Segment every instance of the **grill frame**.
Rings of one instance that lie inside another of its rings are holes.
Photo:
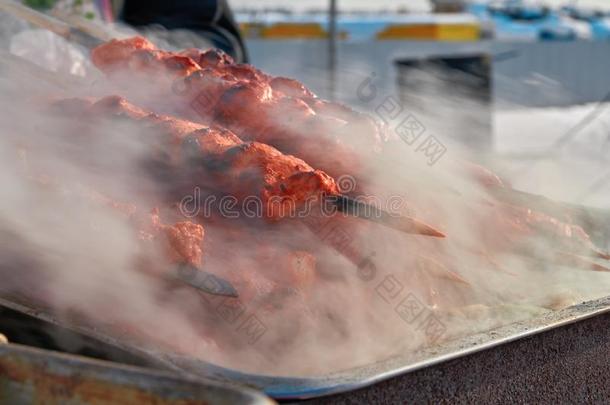
[[[450,341],[409,354],[395,356],[380,362],[312,378],[300,378],[278,377],[245,373],[186,357],[161,353],[127,340],[117,340],[105,334],[98,328],[86,325],[67,324],[56,319],[42,311],[18,301],[14,297],[10,300],[0,297],[0,305],[66,328],[112,345],[145,359],[158,369],[172,371],[185,376],[240,384],[260,390],[271,397],[280,400],[309,399],[348,393],[373,386],[378,386],[380,382],[398,377],[408,378],[408,375],[423,369],[431,368],[488,350],[504,346],[510,343],[558,329],[568,325],[610,313],[610,296],[589,301],[557,311],[550,311],[538,317],[508,325],[485,332]]]
[[[68,402],[72,404],[107,403],[135,404],[144,402],[169,405],[194,404],[229,404],[270,405],[275,403],[262,394],[247,388],[196,379],[180,377],[175,374],[60,353],[13,344],[0,344],[0,402],[5,403],[47,403],[56,404]]]

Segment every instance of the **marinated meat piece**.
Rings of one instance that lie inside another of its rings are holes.
[[[579,226],[562,222],[551,216],[527,208],[498,203],[487,208],[487,215],[482,223],[480,240],[486,245],[488,252],[518,252],[524,254],[538,256],[547,258],[556,257],[558,252],[575,255],[591,256],[604,259],[610,258],[607,254],[598,249],[591,241],[589,235]]]
[[[144,217],[140,216],[132,219],[132,222],[139,232],[139,239],[148,243],[153,243],[155,248],[159,251],[163,253],[163,257],[170,263],[177,264],[188,264],[201,269],[203,262],[203,242],[205,233],[202,225],[194,223],[190,221],[180,221],[169,225],[162,222],[160,218],[160,211],[156,207],[150,214]],[[145,271],[154,273],[153,268],[159,267],[157,263],[148,261],[142,257],[141,262],[146,264],[141,266]],[[162,269],[156,269],[162,273],[172,272],[173,268],[168,269],[164,264]]]
[[[283,154],[276,149],[268,145],[256,142],[249,142],[234,147],[226,151],[221,158],[222,164],[219,168],[222,173],[221,182],[226,190],[242,198],[250,196],[260,197],[266,209],[264,214],[272,220],[294,215],[298,208],[309,201],[318,202],[323,195],[331,195],[339,193],[337,185],[332,178],[322,171],[315,170],[303,161],[293,156]]]
[[[317,269],[317,258],[309,249],[321,250],[325,247],[312,235],[306,232],[303,238],[298,233],[287,240],[284,231],[296,230],[301,227],[288,223],[259,228],[248,228],[235,222],[225,221],[206,228],[206,264],[220,276],[230,281],[239,291],[241,301],[251,309],[268,306],[267,310],[273,310],[272,305],[284,305],[296,290],[306,295],[311,292],[316,283],[320,281]],[[277,228],[288,228],[279,232]]]
[[[243,139],[267,143],[286,153],[294,155],[311,162],[321,169],[336,177],[359,171],[362,159],[353,146],[361,144],[363,137],[356,136],[368,128],[377,136],[371,145],[363,145],[363,149],[372,152],[371,148],[376,147],[378,139],[374,124],[365,120],[358,121],[351,124],[336,118],[317,115],[303,100],[291,97],[275,98],[267,85],[255,85],[239,83],[234,85],[225,91],[215,104],[215,113],[213,121],[227,127]],[[254,121],[251,117],[258,117]]]
[[[124,68],[128,67],[127,62],[136,51],[143,50],[156,50],[156,46],[146,39],[139,36],[128,38],[129,39],[119,40],[114,39],[93,49],[91,53],[92,62],[101,70],[108,73],[119,68]]]
[[[235,64],[233,65],[228,65],[223,68],[222,71],[234,77],[235,79],[243,82],[258,83],[260,84],[268,82],[269,78],[270,77],[265,74],[251,65],[245,64]]]
[[[304,161],[293,156],[284,154],[269,145],[257,142],[244,142],[231,131],[217,127],[207,127],[170,117],[154,115],[133,105],[121,97],[111,96],[92,104],[87,112],[99,118],[108,118],[119,117],[130,120],[136,125],[140,125],[145,136],[152,140],[156,151],[153,161],[162,166],[167,165],[183,176],[190,174],[190,166],[207,168],[205,172],[190,180],[192,187],[203,186],[209,187],[210,177],[214,181],[218,190],[232,194],[242,199],[249,197],[259,197],[264,205],[264,214],[267,218],[275,220],[294,215],[297,210],[305,204],[319,203],[321,196],[338,194],[338,188],[333,179],[323,171],[315,170]]]
[[[212,128],[206,127],[190,133],[189,138],[185,140],[183,147],[188,149],[193,158],[198,159],[211,160],[209,159],[217,158],[229,149],[244,142],[232,132],[223,128]]]
[[[222,71],[207,68],[196,72],[185,78],[182,85],[174,86],[178,91],[180,100],[183,104],[180,107],[180,113],[185,116],[197,121],[207,123],[212,123],[217,105],[224,93],[235,85],[239,83],[235,77]]]
[[[519,223],[527,226],[533,233],[545,236],[556,250],[561,251],[565,251],[577,254],[593,255],[602,258],[608,258],[603,254],[593,245],[588,234],[579,226],[562,222],[557,219],[545,214],[521,207],[511,206],[505,208],[508,216],[513,216]]]
[[[128,61],[130,68],[146,73],[153,74],[164,73],[168,72],[169,76],[185,77],[196,71],[202,69],[197,63],[187,56],[176,55],[164,51],[156,50],[139,50],[132,53]]]
[[[222,94],[214,106],[214,119],[223,124],[233,119],[232,127],[242,128],[253,127],[255,133],[259,132],[254,128],[264,128],[268,126],[269,114],[267,102],[271,100],[273,96],[271,88],[265,84],[253,84],[237,82],[236,84],[227,83],[222,89]],[[252,121],[252,117],[258,118]],[[261,124],[259,120],[263,121]]]
[[[167,224],[162,221],[160,211],[157,207],[148,214],[143,214],[138,209],[135,204],[116,200],[94,190],[85,190],[84,192],[79,190],[75,196],[84,197],[86,202],[92,203],[94,206],[107,207],[120,218],[126,220],[136,231],[141,241],[156,243],[157,251],[163,252],[163,257],[171,263],[180,264],[190,264],[199,268],[203,262],[203,251],[204,229],[202,225],[187,221],[178,221],[172,224]],[[140,262],[148,264],[142,269],[146,271],[150,263],[147,257],[141,257]],[[164,266],[163,271],[171,271]]]
[[[196,49],[188,49],[179,53],[180,55],[187,56],[199,64],[203,69],[212,70],[231,76],[235,79],[242,81],[268,81],[270,77],[251,65],[245,64],[235,64],[232,58],[221,50],[211,49],[203,52]]]
[[[169,225],[163,226],[162,229],[168,242],[167,251],[168,257],[172,262],[190,264],[198,267],[202,265],[203,254],[202,247],[204,235],[204,229],[201,225],[190,222],[184,221]]]
[[[456,168],[485,188],[505,188],[505,181],[498,176],[497,174],[482,166],[471,162],[461,160],[455,162]]]
[[[196,49],[191,49],[184,52],[196,61],[204,68],[211,68],[215,69],[220,68],[227,66],[233,65],[234,61],[231,56],[220,50],[213,49],[202,52]]]
[[[107,96],[95,102],[87,99],[68,99],[55,102],[52,107],[53,111],[59,112],[63,115],[70,114],[77,114],[90,118],[86,121],[86,125],[100,126],[104,128],[113,129],[117,123],[130,122],[134,124],[133,128],[127,128],[127,132],[138,137],[143,137],[142,141],[151,146],[156,155],[156,161],[167,163],[177,164],[180,158],[182,140],[189,134],[201,129],[208,128],[204,125],[169,116],[155,114],[136,106],[120,96]],[[96,120],[106,120],[101,124]]]
[[[295,98],[308,99],[312,99],[316,97],[314,93],[297,80],[284,77],[276,77],[271,79],[269,83],[272,88],[275,92],[279,92],[287,96]]]
[[[356,174],[365,169],[358,164],[362,154],[380,150],[380,132],[373,120],[344,106],[331,103],[317,102],[314,95],[301,84],[291,79],[271,77],[248,65],[234,64],[230,57],[221,52],[209,51],[198,54],[196,50],[187,50],[177,55],[194,60],[202,69],[189,70],[191,74],[186,77],[181,94],[184,104],[181,108],[181,115],[210,125],[219,124],[230,129],[243,139],[267,143],[286,153],[293,154],[311,162],[317,167],[337,177],[348,173]],[[170,78],[184,77],[184,72],[166,72]],[[142,71],[138,64],[124,68],[133,71]],[[162,57],[151,54],[149,59],[154,60]],[[319,109],[324,117],[319,116],[314,109]],[[163,59],[172,53],[164,52]],[[132,54],[142,52],[132,49]],[[321,145],[315,148],[311,143]],[[310,103],[314,108],[309,107],[305,104]]]
[[[133,37],[133,38],[122,40],[113,40],[105,44],[100,45],[92,50],[91,55],[92,61],[98,68],[106,73],[111,73],[124,72],[128,70],[134,70],[144,73],[165,74],[171,76],[184,77],[202,68],[193,60],[187,56],[164,51],[157,49],[154,44],[142,37]]]
[[[112,116],[113,117],[124,117],[134,119],[140,119],[150,114],[146,111],[128,102],[125,98],[118,96],[107,96],[94,103],[91,107],[91,113],[96,114],[104,118]]]

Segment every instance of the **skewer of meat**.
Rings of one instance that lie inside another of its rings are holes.
[[[293,215],[299,201],[304,201],[313,196],[310,202],[321,198],[316,189],[321,189],[337,200],[332,203],[342,204],[342,209],[347,212],[358,210],[350,200],[339,195],[333,180],[323,173],[312,169],[304,162],[296,158],[284,155],[267,145],[256,143],[244,143],[230,131],[193,125],[181,120],[150,114],[119,97],[108,97],[95,102],[79,99],[63,100],[54,104],[54,108],[87,117],[95,124],[95,117],[125,120],[139,124],[145,131],[145,136],[164,148],[166,154],[160,153],[160,157],[166,157],[177,176],[195,180],[190,186],[210,186],[209,178],[214,178],[213,184],[219,189],[225,190],[242,199],[250,195],[259,195],[266,205],[265,212],[268,218],[274,221]],[[215,282],[208,280],[191,265],[183,267],[182,273],[197,284],[214,288]],[[356,245],[347,250],[331,244],[358,267],[365,266],[361,250]],[[463,284],[464,280],[456,274],[439,266],[433,266],[432,275],[453,280]],[[233,278],[232,284],[236,285],[242,299],[249,300],[253,286],[244,285]],[[286,273],[296,275],[310,274],[312,270],[302,271],[287,265]],[[297,252],[295,257],[300,257],[307,263],[311,262],[308,256]],[[288,195],[296,203],[290,204],[281,200]],[[295,279],[288,284],[303,285],[304,281]],[[349,222],[340,225],[350,233]],[[403,227],[408,228],[414,226],[406,219]],[[287,184],[274,186],[279,180]],[[329,216],[324,220],[331,221],[335,220]],[[390,220],[381,216],[379,221]],[[199,179],[204,179],[204,184],[199,183]],[[300,170],[293,176],[294,169]],[[261,184],[265,185],[261,194]],[[176,176],[169,176],[175,181]],[[295,195],[289,194],[294,189]]]
[[[152,58],[146,57],[155,61],[154,64],[159,62],[165,65],[165,61],[169,59],[155,52],[151,52],[146,55],[152,55]],[[280,81],[275,86],[272,86],[272,89],[278,88],[282,88],[282,86],[287,86],[289,90],[276,90],[279,92],[285,92],[287,95],[292,88],[292,83],[287,83]],[[239,72],[245,74],[249,74],[252,72],[248,72],[247,69],[244,69],[244,72]],[[294,94],[289,97],[298,98],[297,92]],[[232,113],[228,114],[229,120]],[[304,94],[304,97],[310,97],[306,94]],[[270,133],[274,133],[271,131],[264,131]],[[180,66],[177,70],[183,69]],[[239,70],[234,68],[231,70]],[[314,109],[315,112],[319,111]],[[186,70],[188,71],[188,66]]]
[[[254,143],[245,144],[229,131],[214,130],[209,128],[201,128],[192,132],[187,132],[190,128],[181,121],[174,121],[168,128],[172,128],[172,141],[182,143],[184,159],[192,159],[205,165],[207,174],[212,173],[217,177],[222,189],[230,191],[243,198],[249,195],[258,195],[261,182],[268,185],[276,182],[272,176],[264,177],[270,173],[281,173],[282,168],[305,167],[305,163],[292,157],[286,157],[267,145]],[[563,225],[546,216],[527,212],[514,208],[502,216],[512,216],[516,222],[526,214],[530,216],[526,226],[537,227],[540,232],[545,231],[544,225],[550,225],[546,229],[549,237],[562,236],[562,230],[557,228]],[[138,118],[151,117],[119,98],[106,98],[97,103],[94,110],[99,111],[106,109],[114,114]],[[287,186],[266,188],[261,195],[266,203],[269,218],[277,219],[294,213],[295,205],[281,203],[276,205],[269,203],[278,192],[289,191]],[[563,232],[566,237],[563,243],[568,247],[578,243],[580,247],[592,246],[586,239],[586,234],[574,231]],[[322,184],[330,194],[334,192],[333,186],[323,182],[328,180],[321,174],[307,170],[308,175],[314,178],[305,179],[315,185]],[[293,188],[306,193],[307,187],[303,187],[298,177]],[[361,258],[356,254],[348,255],[358,266]],[[168,122],[156,117],[154,122]],[[252,172],[252,166],[263,169]],[[577,260],[572,258],[569,263],[574,264]],[[344,204],[348,204],[341,197],[337,196]],[[291,178],[291,174],[285,174],[284,178]],[[513,236],[518,236],[520,232],[512,232]],[[307,200],[302,195],[300,201]],[[203,173],[199,178],[207,175]]]
[[[319,142],[310,142],[297,132],[320,118],[310,106],[317,106],[318,111],[331,111],[333,118],[340,117],[350,121],[358,122],[356,114],[348,108],[318,100],[305,88],[297,82],[286,79],[276,80],[249,66],[234,65],[228,56],[213,51],[199,52],[191,50],[186,53],[204,69],[192,73],[185,81],[190,92],[205,94],[206,104],[202,104],[203,109],[198,111],[204,117],[213,117],[212,120],[224,123],[239,134],[257,139],[263,137],[268,142],[283,149],[297,148],[299,156],[309,155],[305,149]],[[583,235],[573,236],[556,227],[540,230],[540,224],[561,223],[553,218],[546,217],[541,221],[530,221],[531,218],[544,218],[536,212],[532,217],[520,210],[521,221],[550,238],[565,240],[567,245],[578,243]],[[482,167],[464,162],[460,170],[487,188],[501,188],[505,185],[498,176]],[[320,162],[320,156],[341,156],[340,161],[353,169],[355,165],[344,154],[336,153],[342,149],[335,143],[330,149],[322,142],[326,154],[317,153],[313,161]],[[94,52],[102,54],[113,48],[122,48],[124,43],[116,42],[107,46],[98,47]],[[599,257],[606,258],[606,254],[590,244],[589,249]],[[320,167],[340,167],[340,164],[330,164],[327,160]],[[283,125],[273,120],[278,116],[289,125]],[[112,68],[108,65],[101,65],[102,70]],[[366,130],[369,135],[376,131]],[[324,123],[327,129],[330,124]]]
[[[142,215],[134,204],[126,203],[112,199],[101,193],[87,188],[83,190],[82,186],[72,187],[70,183],[59,182],[55,179],[40,174],[39,170],[33,169],[29,163],[27,150],[22,150],[21,159],[23,163],[23,176],[29,181],[50,192],[73,195],[76,201],[82,200],[83,204],[90,204],[94,209],[104,207],[127,223],[134,231],[134,237],[138,239],[143,249],[137,256],[137,263],[136,268],[142,272],[165,280],[173,284],[177,281],[188,284],[207,294],[236,297],[238,293],[231,284],[215,275],[205,271],[200,271],[199,278],[205,277],[207,283],[194,283],[181,268],[186,267],[202,268],[204,229],[203,225],[186,220],[165,223],[161,221],[159,212],[156,208],[151,215]],[[176,270],[174,273],[166,271],[168,266]],[[153,259],[157,252],[161,253],[157,260]]]
[[[97,67],[104,72],[110,74],[132,73],[142,77],[169,77],[184,83],[174,87],[179,98],[171,99],[171,103],[183,104],[179,113],[209,124],[216,123],[225,126],[243,139],[264,142],[282,151],[299,157],[335,177],[350,173],[361,181],[366,171],[360,155],[364,153],[369,156],[381,153],[383,159],[391,158],[394,142],[389,142],[390,138],[370,117],[341,104],[321,100],[297,80],[280,77],[272,77],[249,65],[235,64],[228,55],[216,50],[201,51],[194,49],[187,50],[179,54],[159,50],[151,43],[139,36],[125,40],[115,40],[94,48],[91,55]],[[139,48],[161,52],[166,59],[172,56],[188,57],[200,69],[190,69],[186,72],[168,70],[164,65],[152,63],[146,68],[125,64]],[[481,166],[465,161],[455,161],[451,168],[487,188],[504,186],[505,182],[494,173]]]
[[[577,225],[566,223],[543,213],[517,206],[495,202],[490,202],[487,207],[481,207],[481,213],[483,220],[480,225],[480,240],[489,252],[507,253],[511,252],[543,261],[565,266],[597,271],[610,271],[607,267],[586,258],[607,259],[606,255],[594,245],[585,231]]]
[[[246,147],[242,146],[240,155],[251,154],[249,150],[266,148],[257,142],[273,145],[284,152],[295,152],[306,161],[310,159],[323,170],[335,176],[346,174],[348,168],[353,168],[359,161],[351,147],[340,143],[335,135],[312,142],[303,138],[301,126],[314,132],[329,130],[329,121],[313,113],[308,105],[299,99],[282,96],[273,98],[272,85],[287,92],[296,84],[288,79],[272,79],[248,65],[233,65],[228,56],[212,51],[198,54],[193,49],[183,53],[197,59],[205,69],[196,71],[188,76],[189,90],[205,95],[207,105],[200,105],[204,108],[210,107],[211,111],[198,111],[205,122],[205,114],[214,115],[213,122],[222,124],[246,140],[257,141]],[[155,74],[184,76],[180,73],[168,72],[166,66],[159,63],[158,59],[150,60],[147,66],[138,68],[129,63],[130,58],[142,51],[160,52],[165,59],[173,53],[159,51],[149,42],[139,37],[121,41],[114,40],[93,50],[92,57],[97,66],[110,74],[128,69],[144,70],[145,74]],[[424,235],[443,236],[438,231],[417,225],[413,227],[410,220],[400,222],[377,210],[369,210],[369,218],[389,226],[409,232],[421,230]],[[350,132],[356,127],[373,123],[355,119],[348,123],[334,118],[331,123],[344,132]],[[336,207],[354,213],[364,211],[356,209],[358,205],[335,197]],[[278,116],[289,125],[278,125],[275,121]],[[313,181],[312,176],[301,176],[300,181]],[[265,155],[260,151],[253,153],[260,156]],[[269,103],[262,102],[268,98]],[[292,200],[286,200],[289,205]],[[272,153],[268,148],[267,154]]]
[[[364,212],[375,222],[386,222],[404,232],[442,236],[439,232],[407,217],[388,217],[386,213],[340,195],[333,179],[321,171],[316,171],[300,159],[285,155],[270,146],[255,142],[245,143],[228,130],[206,127],[170,117],[151,114],[116,96],[112,96],[93,102],[89,100],[72,99],[56,102],[53,108],[88,117],[90,122],[95,123],[95,117],[126,120],[144,129],[144,136],[159,148],[156,164],[165,164],[170,173],[167,177],[174,183],[182,183],[185,178],[189,192],[195,187],[219,189],[242,200],[250,196],[258,196],[264,205],[263,216],[274,222],[287,217],[299,218],[298,212],[308,215],[307,209],[326,200],[348,214]],[[362,250],[355,239],[354,246],[348,249],[332,245],[358,268],[365,266]],[[199,284],[206,284],[206,280],[191,266],[183,267],[183,273]],[[434,274],[444,273],[442,277],[466,283],[457,273],[434,266]],[[352,229],[348,221],[340,224],[347,232],[357,234],[358,230]],[[331,209],[324,219],[331,222],[338,220]],[[314,234],[319,235],[319,229],[313,228]],[[213,288],[215,283],[210,281],[209,286]],[[243,293],[238,285],[241,297]],[[309,226],[309,221],[302,222]]]
[[[149,42],[139,37],[119,41],[115,40],[96,48],[92,52],[92,60],[101,70],[118,78],[126,72],[136,72],[136,77],[169,79],[183,78],[184,82],[177,97],[168,95],[168,103],[179,104],[178,111],[185,117],[208,124],[217,124],[228,128],[245,141],[256,141],[270,144],[285,153],[298,156],[335,177],[355,172],[362,163],[359,153],[363,151],[379,150],[381,134],[373,120],[346,107],[338,107],[319,100],[303,88],[301,92],[308,98],[297,98],[286,94],[300,94],[297,82],[283,78],[272,78],[248,65],[234,65],[227,55],[212,50],[198,54],[192,50],[180,55],[158,50]],[[173,56],[183,57],[190,54],[192,63],[202,67],[197,70],[171,70],[157,60]],[[160,53],[165,56],[153,59],[143,66],[131,63],[131,59],[143,51]],[[167,111],[175,112],[175,105],[160,107]],[[316,134],[315,142],[311,142],[311,133]],[[133,75],[129,74],[129,80],[133,81]]]
[[[92,104],[85,100],[65,100],[59,104],[59,108],[67,108],[74,112],[97,114],[108,117],[122,117],[149,127],[149,136],[160,135],[155,144],[159,144],[174,165],[179,164],[178,176],[190,179],[202,179],[204,183],[193,182],[190,186],[209,187],[211,181],[217,189],[242,199],[251,196],[260,198],[264,206],[263,215],[270,220],[277,220],[287,217],[293,217],[305,206],[325,203],[349,215],[360,216],[363,211],[365,218],[405,232],[437,237],[444,237],[443,233],[413,218],[392,216],[380,210],[352,200],[341,195],[334,179],[322,171],[314,169],[304,161],[293,156],[283,154],[269,145],[257,142],[244,142],[230,131],[215,127],[206,127],[170,117],[148,113],[119,97],[111,96]]]
[[[267,145],[256,143],[245,143],[231,132],[218,128],[212,128],[169,117],[154,115],[136,107],[119,97],[107,97],[94,104],[84,103],[84,107],[97,114],[128,118],[140,122],[150,128],[149,135],[159,133],[166,142],[168,154],[178,167],[200,168],[200,172],[188,170],[185,175],[189,180],[194,178],[206,180],[213,176],[213,183],[189,183],[189,186],[217,187],[242,199],[248,196],[259,196],[265,205],[264,213],[271,221],[293,216],[301,204],[308,202],[319,202],[323,193],[327,194],[327,198],[334,198],[348,213],[354,202],[339,195],[333,181],[322,172],[313,170],[304,162],[291,156],[287,156]],[[548,216],[514,207],[498,211],[499,217],[506,221],[523,224],[509,230],[508,234],[517,240],[526,239],[531,235],[541,235],[550,240],[556,239],[563,244],[565,249],[580,254],[584,251],[596,252],[586,234],[577,228],[566,228],[567,225]],[[69,106],[80,102],[73,100],[62,102]],[[360,260],[356,254],[353,260],[357,266]],[[382,216],[372,215],[379,220],[383,220]]]

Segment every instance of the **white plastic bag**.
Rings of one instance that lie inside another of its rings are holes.
[[[83,76],[92,69],[92,65],[88,57],[88,51],[83,47],[70,43],[63,38],[49,31],[40,29],[33,29],[20,32],[12,37],[10,43],[10,52],[15,55],[22,57],[48,70],[60,73]]]

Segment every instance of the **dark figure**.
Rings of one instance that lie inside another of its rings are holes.
[[[120,15],[121,20],[143,32],[157,42],[162,39],[167,44],[158,44],[181,49],[191,47],[203,48],[208,47],[213,47],[221,49],[229,54],[238,62],[247,63],[248,58],[245,46],[229,6],[226,0],[125,0]]]

